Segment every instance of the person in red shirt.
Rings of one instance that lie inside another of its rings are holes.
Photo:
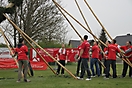
[[[28,66],[29,60],[27,54],[28,56],[28,47],[24,44],[24,40],[25,39],[21,38],[20,37],[18,47],[13,51],[15,51],[15,55],[13,56],[17,55],[18,62],[19,66],[18,73],[18,78],[17,82],[20,82],[21,78],[21,76],[22,74],[21,75],[22,69],[23,67],[24,71],[24,80],[25,82],[29,82],[31,81],[27,79]]]
[[[77,65],[76,76],[79,77],[80,63],[81,65],[81,58],[77,61]],[[81,47],[83,40],[82,41],[81,39],[80,44],[78,47],[78,51],[77,56],[79,56],[80,55]]]
[[[117,52],[120,53],[120,51],[116,45],[114,44],[116,44],[116,40],[112,40],[112,44],[109,44],[108,47],[108,57],[106,63],[107,63],[106,66],[106,79],[109,79],[110,63],[111,64],[113,72],[113,78],[117,78],[116,67],[116,54]]]
[[[120,49],[122,49],[125,53],[125,57],[127,57],[130,61],[132,64],[132,55],[131,57],[132,51],[130,51],[128,52],[129,49],[132,49],[131,46],[132,48],[131,43],[131,41],[127,41],[126,44],[126,46],[121,46]],[[126,75],[128,67],[128,65],[124,60],[123,65],[122,77],[123,79]],[[129,77],[132,77],[132,67],[130,65],[129,68]]]
[[[67,52],[65,48],[65,45],[63,43],[62,46],[59,50],[57,56],[57,58],[61,65],[62,64],[64,67],[66,62],[67,64]],[[58,66],[56,74],[59,75],[60,73],[60,69],[61,69],[61,74],[64,75],[64,69],[62,67],[62,70],[61,67],[58,63]]]
[[[84,35],[84,40],[81,46],[81,49],[80,54],[78,58],[79,61],[80,57],[82,59],[81,64],[81,73],[80,77],[76,77],[79,79],[83,79],[85,72],[86,70],[87,72],[87,79],[85,80],[89,80],[87,81],[91,80],[91,74],[88,64],[89,55],[89,51],[90,45],[87,40],[88,38],[88,36],[86,35]]]
[[[106,63],[108,56],[108,47],[105,47],[104,50],[105,55],[104,56],[104,66],[106,67]],[[112,43],[110,41],[106,41],[106,44],[107,46]],[[105,67],[103,73],[104,73],[103,76],[107,75],[106,74],[106,69]]]
[[[96,41],[95,41],[93,46],[91,50],[92,50],[92,57],[90,61],[90,66],[92,73],[92,77],[95,77],[94,66],[95,65],[98,77],[99,75],[100,77],[100,72],[98,60],[99,58],[99,54],[100,50],[98,46],[98,42]]]

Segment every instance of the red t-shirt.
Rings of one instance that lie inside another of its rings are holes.
[[[16,51],[18,55],[16,56],[18,56],[18,60],[28,60],[28,58],[26,54],[28,51],[28,47],[26,45],[22,45],[20,48],[16,48],[15,51],[15,53]]]
[[[62,49],[61,52],[58,52],[59,58],[61,60],[66,60],[67,53],[65,48],[65,52],[64,49]]]
[[[132,61],[132,56],[131,56],[129,60]],[[132,49],[132,45],[131,48]],[[132,51],[131,52],[132,55]]]
[[[105,59],[108,58],[108,48],[106,47],[104,48],[105,58],[104,56]]]
[[[86,39],[82,44],[81,47],[81,49],[85,50],[84,51],[81,57],[81,58],[85,58],[88,59],[89,57],[89,53],[90,45]]]
[[[125,46],[121,46],[120,48],[124,51],[129,50],[127,49],[132,48],[132,46],[129,47]],[[125,54],[125,56],[128,56],[132,54],[132,52],[128,52],[130,53]],[[131,57],[127,59],[131,60],[129,61],[132,61],[132,57]]]
[[[98,45],[94,45],[92,48],[92,58],[96,58],[99,59],[99,53],[100,49],[99,49]]]
[[[76,54],[80,55],[81,47],[81,45],[79,45],[77,49],[78,49],[78,53]]]
[[[101,50],[99,50],[99,60],[102,60],[103,56],[103,53],[102,55]]]
[[[116,60],[116,52],[118,52],[119,54],[120,51],[116,45],[114,44],[109,44],[108,47],[108,59],[111,60]]]

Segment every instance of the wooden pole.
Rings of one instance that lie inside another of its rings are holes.
[[[95,14],[94,12],[86,0],[84,0],[84,1],[94,16],[101,26],[103,30],[104,30],[111,40],[112,40],[112,38],[109,33],[108,33],[106,29],[98,18]]]
[[[8,46],[8,42],[5,37],[3,30],[0,28],[0,31],[3,37],[8,48],[12,56],[14,55],[9,45]],[[19,67],[18,63],[16,59],[16,58],[13,57],[14,60],[17,66],[18,67]]]
[[[63,70],[65,70],[75,79],[77,79],[72,73],[61,64],[52,56],[45,50],[39,45],[34,41],[26,34],[18,27],[17,27],[15,23],[10,20],[5,14],[3,14],[10,23],[21,33],[25,36],[27,37],[25,38],[28,38],[30,40],[37,46],[50,57],[56,62],[63,68],[65,69]]]
[[[51,0],[55,3],[53,4],[56,4],[58,8],[60,8],[66,13],[75,21],[86,30],[94,37],[101,43],[105,46],[107,47],[108,46],[99,39],[92,33],[83,25],[75,18],[63,8],[56,2],[54,1],[56,0]],[[121,59],[126,62],[128,62],[124,59]],[[129,65],[130,65],[130,64],[129,63]]]
[[[10,50],[10,53],[11,51],[13,56],[13,54],[12,50],[10,49],[9,48],[12,47],[13,50],[15,50],[12,43],[11,43],[7,37],[4,33],[2,29],[0,30],[3,34],[3,36],[5,39],[4,38],[5,42],[9,42],[7,43],[5,44],[8,44],[9,43],[8,48],[9,50]],[[31,76],[31,75],[28,70],[28,75]],[[24,75],[22,71],[21,74],[22,72],[22,77],[24,77]],[[9,47],[9,45],[10,45],[10,46]],[[15,57],[15,59],[16,59],[16,58]],[[18,64],[18,63],[17,62],[17,64]]]
[[[84,1],[94,16],[101,26],[103,30],[104,30],[111,40],[114,40],[112,38],[106,29],[98,18],[90,6],[86,0],[84,0]],[[132,64],[128,62],[128,63],[132,65]],[[125,63],[127,61],[126,59]],[[122,53],[122,50],[121,51]],[[124,58],[124,60],[125,60],[125,59]]]
[[[14,48],[14,47],[10,40],[9,39],[4,33],[6,31],[3,31],[3,33],[10,46],[13,50]]]
[[[27,36],[24,36],[22,32],[19,30],[18,30],[21,35],[28,43],[36,52],[45,63],[55,75],[56,73],[53,69],[48,63],[42,56],[36,49],[35,47],[34,49],[34,47],[29,41],[26,37]]]
[[[78,0],[75,0],[75,2],[77,6],[82,17],[86,25],[90,32],[92,32],[92,31],[87,21],[86,20],[84,15],[77,1]],[[94,40],[96,40],[95,37]]]
[[[38,52],[27,39],[26,40],[25,36],[22,35],[25,40],[30,44],[32,48],[34,48],[34,49],[37,53],[42,59],[51,70],[55,75],[56,73],[48,63]],[[3,36],[7,39],[6,36],[4,34]],[[8,41],[9,40],[7,40],[7,41]],[[13,55],[13,54],[12,53],[12,55]]]
[[[107,46],[107,45],[100,40],[92,33],[83,25],[75,18],[70,14],[63,8],[56,2],[54,1],[56,0],[51,0],[55,3],[53,4],[56,4],[57,7],[60,8],[66,13],[74,20],[81,26],[86,30],[93,36],[100,42],[104,45]]]
[[[83,19],[87,27],[92,34],[92,31],[87,21],[86,20],[84,15],[77,1],[78,0],[75,0],[75,2],[79,10],[79,12],[80,12]],[[105,68],[106,68],[102,62],[98,59],[99,63],[101,63],[102,67]],[[102,49],[99,45],[99,47],[102,53],[104,51]],[[96,39],[93,35],[93,37],[96,42]]]
[[[58,8],[60,12],[61,12],[64,17],[68,22],[72,28],[73,28],[76,33],[80,38],[82,41],[83,39],[79,33],[75,28],[68,18],[66,16],[62,11],[60,8]],[[56,7],[58,6],[56,5],[55,3]]]
[[[2,35],[7,46],[12,56],[14,55],[14,54],[12,50],[8,44],[9,43],[10,44],[8,40],[7,39],[7,38],[4,33],[2,29],[0,27],[0,31]],[[15,57],[12,57],[16,63],[16,64],[19,69],[19,65]],[[21,71],[22,77],[24,77],[23,71],[22,73]]]

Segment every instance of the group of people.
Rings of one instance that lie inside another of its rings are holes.
[[[84,37],[84,40],[78,47],[79,52],[77,61],[78,61],[77,69],[76,74],[77,78],[79,79],[83,79],[83,77],[86,70],[87,74],[87,79],[85,80],[91,80],[91,77],[99,76],[104,75],[105,77],[103,78],[108,79],[110,78],[108,77],[113,76],[111,77],[113,78],[117,78],[116,65],[116,60],[117,56],[118,54],[119,58],[122,58],[127,61],[131,64],[132,64],[132,49],[131,42],[129,41],[127,41],[125,46],[120,46],[116,44],[116,40],[112,40],[110,43],[110,41],[106,41],[106,46],[103,51],[102,48],[101,50],[99,43],[96,41],[95,40],[92,47],[90,47],[90,45],[87,40],[88,38],[88,37],[86,34]],[[128,67],[129,66],[129,77],[132,77],[132,67],[130,66],[124,61],[123,64],[123,69],[122,76],[120,77],[124,78],[126,75]],[[110,72],[110,67],[112,68],[113,72],[113,74],[111,76]],[[104,67],[104,71],[102,75],[102,72],[102,64]],[[81,66],[81,72],[79,76],[79,74],[80,64]],[[101,62],[101,61],[104,57],[104,63]],[[88,60],[90,63],[90,67],[89,69]],[[94,66],[95,64],[96,71],[95,73]],[[89,53],[90,51],[90,55]]]
[[[99,76],[103,75],[105,79],[109,79],[110,76],[112,76],[112,78],[117,78],[116,65],[116,60],[117,56],[125,60],[127,59],[128,63],[129,61],[131,65],[132,63],[132,49],[131,42],[129,41],[127,41],[125,46],[120,46],[116,44],[116,40],[112,40],[110,43],[110,41],[106,41],[106,46],[103,51],[97,41],[94,41],[93,45],[91,46],[88,41],[87,42],[88,37],[86,34],[84,37],[84,40],[81,40],[81,42],[79,46],[78,45],[78,50],[79,52],[76,58],[77,62],[78,62],[77,66],[76,75],[78,79],[83,79],[84,77],[85,71],[87,72],[87,76],[86,80],[91,80],[91,77],[95,77],[95,76],[99,77]],[[58,51],[57,57],[60,63],[64,66],[65,66],[65,61],[67,61],[67,57],[65,48],[64,44],[62,44],[62,48],[60,48],[59,53]],[[130,66],[124,61],[123,64],[123,69],[121,77],[124,78],[126,75],[128,67],[129,66],[129,77],[132,77],[132,67]],[[57,75],[60,74],[60,70],[61,66],[59,65],[58,64]],[[62,68],[61,74],[64,75],[64,69]],[[110,74],[110,68],[112,68],[113,72],[114,73]],[[104,71],[102,73],[102,66],[104,67]],[[95,65],[96,70],[95,72],[94,67]],[[104,62],[103,64],[102,62],[102,58]],[[87,63],[90,62],[90,65]],[[80,71],[80,67],[81,69],[81,74]]]
[[[116,65],[116,57],[117,55],[121,58],[122,58],[127,61],[131,64],[132,64],[132,49],[131,42],[129,41],[127,41],[125,46],[119,46],[116,44],[116,40],[112,40],[112,42],[108,41],[106,43],[107,46],[106,46],[103,51],[99,46],[99,43],[96,41],[95,40],[92,47],[91,47],[88,41],[88,36],[86,35],[84,35],[84,39],[80,44],[78,47],[78,51],[79,51],[77,59],[76,59],[78,63],[77,65],[77,69],[76,74],[77,78],[81,80],[82,79],[84,78],[85,71],[87,72],[87,76],[86,80],[91,80],[91,77],[99,76],[98,77],[102,75],[102,63],[101,61],[103,57],[104,59],[104,63],[103,63],[105,67],[104,69],[105,79],[109,79],[110,76],[114,77],[112,78],[117,78]],[[23,66],[24,66],[24,80],[25,82],[29,82],[31,81],[27,79],[28,63],[29,63],[28,54],[28,47],[24,44],[24,40],[22,37],[20,40],[19,38],[19,43],[16,49],[14,50],[15,54],[14,56],[17,55],[18,62],[19,66],[18,73],[18,78],[17,82],[20,82],[21,80],[21,74]],[[66,62],[67,64],[67,55],[66,51],[65,46],[66,45],[62,44],[62,48],[59,49],[57,56],[57,59],[64,67]],[[129,77],[132,77],[132,67],[130,66],[124,61],[123,63],[123,67],[122,76],[120,77],[124,78],[126,75],[128,67],[129,66]],[[59,75],[60,73],[61,66],[59,64],[58,67],[56,74]],[[110,71],[110,67],[112,68],[113,72],[113,73],[111,76]],[[64,75],[64,70],[62,67],[61,74]],[[95,65],[96,71],[96,73],[94,69],[94,65]],[[81,72],[79,75],[80,67],[81,68]],[[90,62],[90,68],[88,63],[88,62]],[[120,53],[118,54],[116,53]]]

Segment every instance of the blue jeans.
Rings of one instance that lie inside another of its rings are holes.
[[[97,75],[100,76],[100,71],[99,67],[98,60],[97,58],[92,58],[90,61],[90,68],[92,72],[92,75],[95,76],[94,68],[94,64],[95,64],[96,72],[97,70]]]

